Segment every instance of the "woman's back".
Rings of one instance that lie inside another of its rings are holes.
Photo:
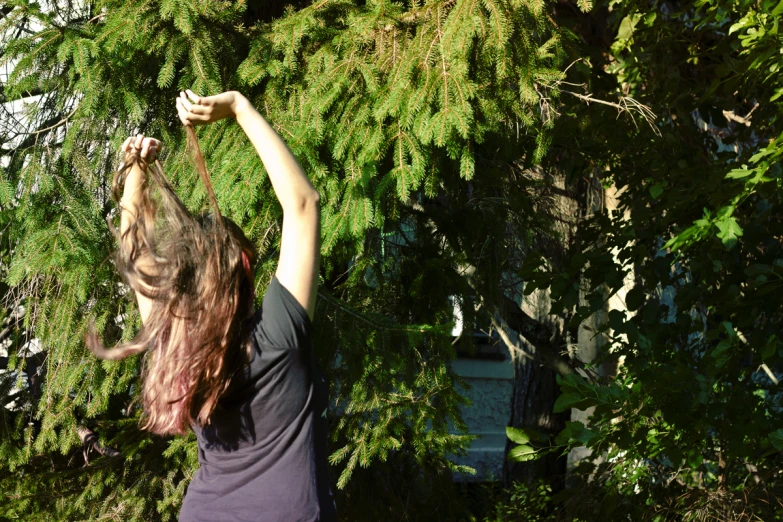
[[[280,521],[327,521],[336,519],[334,504],[329,487],[326,448],[326,415],[328,389],[315,363],[311,346],[311,322],[304,309],[275,277],[268,288],[261,308],[255,315],[255,327],[251,336],[252,350],[250,362],[235,379],[229,394],[215,411],[208,427],[193,426],[198,439],[200,467],[189,486],[180,517],[180,521],[259,520]]]

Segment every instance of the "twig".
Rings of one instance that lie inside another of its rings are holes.
[[[661,131],[654,124],[656,116],[650,108],[630,97],[621,97],[619,103],[611,102],[599,99],[593,98],[591,93],[586,95],[566,90],[559,90],[559,92],[569,94],[588,103],[594,102],[612,107],[618,109],[618,118],[620,113],[625,112],[630,114],[636,112],[640,114],[657,136],[661,137]],[[636,122],[633,118],[632,120],[636,126]]]
[[[78,109],[78,104],[72,111],[58,122],[50,126],[33,132],[25,133],[20,133],[19,136],[28,136],[37,135],[49,131],[62,125],[66,123],[75,113]]]
[[[722,113],[727,120],[736,122],[744,125],[748,127],[751,125],[750,119],[754,111],[759,107],[759,103],[757,101],[752,109],[744,117],[739,115],[732,111],[723,110]]]
[[[563,71],[563,76],[565,76],[565,75],[571,67],[577,63],[584,61],[584,59],[582,58],[578,58],[580,59],[575,60],[568,65]]]
[[[91,23],[98,20],[102,19],[106,17],[106,13],[102,13],[100,14],[99,14],[86,21],[86,23]]]
[[[553,108],[550,102],[550,99],[540,92],[537,85],[534,85],[534,88],[539,97],[539,109],[541,114],[541,118],[544,124],[547,125],[556,117],[561,114]]]
[[[323,0],[317,4],[313,6],[312,5],[312,10],[318,11],[316,10],[318,10],[330,1],[328,0]]]
[[[579,84],[565,81],[565,76],[569,69],[577,63],[584,60],[580,58],[572,62],[563,70],[561,79],[549,84],[544,83],[540,84],[545,88],[550,89],[555,89],[560,93],[564,93],[569,94],[587,103],[593,102],[616,108],[618,110],[618,114],[624,112],[631,114],[635,112],[641,115],[657,136],[661,137],[661,132],[654,124],[656,116],[650,108],[642,104],[630,97],[621,97],[619,103],[611,102],[594,98],[592,94],[583,94],[568,90],[560,89],[563,85],[575,87],[586,88],[584,83]],[[549,98],[545,96],[539,91],[537,86],[533,86],[540,98],[539,104],[542,111],[542,118],[545,124],[551,121],[550,109],[556,115],[560,115],[550,107]],[[636,123],[632,116],[632,120],[636,126]],[[752,110],[746,117],[750,116]]]
[[[387,324],[372,320],[360,313],[353,310],[339,300],[328,294],[319,290],[318,295],[319,299],[328,303],[341,311],[353,317],[357,320],[366,324],[375,329],[393,332],[422,333],[426,333],[426,329],[421,327]]]
[[[766,363],[762,363],[760,367],[764,370],[767,375],[774,384],[777,385],[779,384],[779,381],[767,365]]]

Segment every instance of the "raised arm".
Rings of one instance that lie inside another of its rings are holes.
[[[257,151],[267,172],[274,191],[283,209],[283,225],[280,254],[276,275],[279,281],[305,309],[312,320],[314,313],[317,287],[320,246],[320,214],[318,193],[285,143],[266,120],[260,115],[246,98],[234,91],[208,97],[200,97],[187,90],[187,96],[184,92],[176,102],[180,118],[185,125],[212,122],[233,115]]]
[[[126,177],[122,196],[120,201],[121,215],[120,231],[123,243],[119,246],[127,253],[132,249],[132,238],[125,236],[128,230],[138,217],[143,208],[142,187],[147,181],[147,174],[137,163],[133,163]],[[122,152],[136,154],[149,163],[154,162],[162,143],[157,139],[139,135],[127,138],[122,147]],[[152,300],[136,290],[135,293],[143,324],[146,321],[152,308]],[[136,261],[138,269],[148,273],[154,269],[152,261],[143,253]]]

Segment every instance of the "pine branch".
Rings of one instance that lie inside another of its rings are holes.
[[[324,301],[344,313],[375,330],[384,331],[408,333],[424,333],[437,329],[427,325],[402,325],[385,318],[382,318],[368,314],[362,313],[353,309],[327,293],[323,289],[319,289],[318,294],[319,299]]]
[[[434,5],[430,4],[415,8],[408,11],[397,20],[403,24],[412,26],[417,25],[423,21],[432,18],[433,14],[437,14],[437,10]],[[453,6],[457,3],[457,0],[446,0],[438,7],[441,9],[447,9]],[[388,25],[383,28],[384,31],[391,31],[392,27]]]
[[[24,96],[22,96],[10,99],[6,98],[5,93],[6,89],[5,84],[0,84],[0,103],[6,103],[19,100],[26,98],[40,95],[46,93],[43,89],[39,87],[28,91],[24,93]]]

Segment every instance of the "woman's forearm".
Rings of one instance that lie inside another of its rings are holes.
[[[318,194],[289,148],[267,121],[259,114],[248,100],[240,94],[236,92],[236,101],[233,105],[234,114],[238,123],[246,134],[258,153],[267,172],[276,195],[280,202],[284,212],[298,213],[310,209],[317,205],[319,198]]]
[[[146,183],[146,174],[141,168],[138,163],[134,163],[126,177],[121,202],[121,215],[120,232],[122,236],[137,219],[139,215],[139,210],[142,205],[143,184]]]
[[[142,170],[138,163],[134,163],[126,176],[123,192],[120,202],[121,215],[120,230],[120,251],[127,262],[133,262],[138,270],[151,275],[156,272],[155,264],[151,259],[148,251],[143,248],[134,252],[134,244],[138,246],[144,243],[143,239],[144,233],[140,230],[136,229],[133,237],[126,233],[134,224],[144,210],[144,185],[147,181],[147,173]],[[151,288],[139,280],[133,286],[140,312],[142,323],[146,323],[153,307],[151,299],[138,291],[142,288],[149,292]],[[145,226],[154,227],[153,223],[145,221]]]

